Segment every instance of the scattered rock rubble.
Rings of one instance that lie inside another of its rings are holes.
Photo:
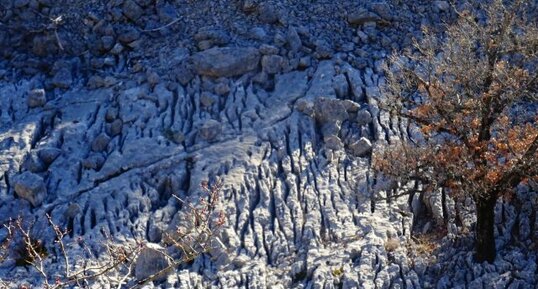
[[[395,191],[378,189],[383,185],[369,168],[372,146],[382,145],[413,132],[406,122],[380,111],[378,106],[385,81],[382,70],[383,59],[394,51],[408,48],[423,26],[439,27],[456,15],[447,1],[381,1],[369,4],[352,1],[255,1],[147,1],[143,0],[73,1],[65,5],[47,0],[7,0],[0,3],[0,77],[0,215],[4,220],[21,214],[35,218],[37,229],[43,231],[46,211],[72,234],[98,243],[104,232],[120,239],[136,238],[156,242],[176,225],[182,212],[172,193],[190,201],[198,198],[200,181],[220,177],[224,182],[222,205],[227,222],[219,237],[227,248],[203,256],[144,288],[531,288],[538,283],[536,272],[538,229],[536,190],[529,189],[511,204],[499,203],[497,229],[499,257],[493,265],[472,264],[472,242],[463,234],[472,229],[472,204],[456,204],[442,192],[429,196],[413,195],[390,201],[384,199]],[[412,234],[433,227],[436,222],[447,222],[449,234],[439,242],[440,247],[426,256],[416,253]],[[137,261],[133,277],[141,279],[170,263],[149,244]],[[0,278],[39,284],[39,274],[9,264],[0,266]],[[100,279],[91,288],[100,288],[111,281]],[[457,8],[473,5],[458,0]]]

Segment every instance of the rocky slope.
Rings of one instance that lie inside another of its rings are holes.
[[[372,145],[383,145],[396,138],[405,138],[413,130],[404,120],[392,118],[378,109],[384,79],[381,67],[384,59],[391,52],[409,48],[413,37],[419,37],[421,25],[439,28],[455,14],[446,1],[395,1],[371,3],[310,1],[160,1],[128,0],[57,3],[41,0],[13,0],[1,4],[0,38],[4,40],[0,74],[0,222],[21,214],[37,221],[33,231],[51,241],[50,232],[45,231],[45,212],[71,231],[70,238],[79,236],[97,243],[108,233],[119,240],[141,239],[155,243],[178,223],[183,208],[171,195],[193,200],[200,194],[199,183],[218,177],[224,181],[221,209],[226,213],[226,224],[220,235],[225,247],[203,256],[152,287],[174,288],[534,288],[537,281],[536,250],[538,237],[537,194],[529,188],[512,204],[498,203],[498,244],[500,255],[494,265],[472,264],[472,242],[464,232],[472,227],[473,219],[470,204],[457,206],[442,192],[428,196],[405,196],[387,202],[386,196],[396,192],[384,187],[369,168]],[[418,231],[426,231],[435,223],[448,223],[448,237],[434,241],[440,246],[428,256],[419,253],[411,236]],[[31,283],[40,282],[36,273],[8,262],[0,267],[0,278]],[[91,286],[101,288],[112,281],[103,278]]]

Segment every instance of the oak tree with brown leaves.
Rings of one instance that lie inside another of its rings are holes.
[[[423,40],[415,42],[414,48],[399,55],[393,55],[387,62],[386,70],[387,88],[385,92],[388,97],[382,107],[396,117],[404,118],[421,131],[405,141],[390,144],[375,151],[373,157],[373,165],[376,170],[401,184],[417,182],[430,191],[442,188],[456,199],[467,196],[471,196],[475,203],[477,220],[475,227],[475,259],[479,262],[485,261],[493,262],[496,255],[494,232],[494,207],[499,197],[511,195],[519,184],[538,179],[538,118],[536,114],[538,94],[538,20],[529,15],[529,11],[536,11],[536,2],[517,0],[510,3],[498,0],[491,0],[477,12],[456,11],[458,18],[453,24],[447,25],[441,35],[425,30]]]

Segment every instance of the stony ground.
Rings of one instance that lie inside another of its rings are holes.
[[[456,206],[443,192],[426,196],[411,195],[387,202],[387,193],[370,169],[371,148],[406,136],[413,131],[404,120],[392,118],[378,109],[384,80],[381,63],[388,54],[410,48],[413,37],[420,37],[420,27],[429,26],[439,30],[456,15],[446,1],[394,1],[367,3],[352,1],[254,1],[163,1],[141,0],[85,1],[7,0],[0,3],[0,152],[0,222],[21,214],[36,220],[35,231],[46,239],[44,212],[50,214],[72,234],[99,243],[105,231],[119,240],[139,238],[156,243],[177,224],[182,208],[171,194],[194,200],[200,194],[199,183],[218,177],[224,181],[221,209],[226,212],[226,224],[219,236],[226,247],[204,255],[153,287],[171,288],[535,288],[537,281],[538,211],[537,194],[528,188],[511,204],[498,203],[497,212],[498,257],[493,265],[472,264],[472,204]],[[0,279],[39,282],[36,273],[10,263],[0,266]],[[448,224],[446,232],[428,241],[440,223]],[[97,280],[93,288],[102,288],[109,280]],[[458,4],[460,8],[472,8],[471,4]]]

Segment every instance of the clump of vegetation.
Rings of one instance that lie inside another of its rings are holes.
[[[475,228],[475,257],[478,262],[486,261],[493,262],[496,255],[494,232],[494,208],[498,198],[511,195],[518,185],[538,176],[538,117],[530,105],[538,101],[538,27],[536,20],[527,18],[526,12],[535,1],[514,0],[507,6],[500,0],[492,0],[485,8],[483,17],[479,17],[468,11],[458,13],[459,17],[453,25],[448,26],[441,37],[425,29],[423,40],[414,44],[414,50],[391,58],[386,70],[388,99],[383,107],[394,116],[406,119],[421,131],[408,141],[393,143],[385,148],[377,148],[373,158],[374,168],[384,175],[402,184],[419,183],[423,188],[421,192],[432,191],[441,188],[457,199],[469,196],[473,199],[476,209],[477,220]]]
[[[396,238],[388,238],[385,242],[384,246],[386,251],[388,252],[392,252],[396,250],[400,247],[400,241]]]
[[[69,231],[57,225],[49,215],[46,216],[50,230],[54,233],[55,238],[52,243],[45,243],[31,234],[33,224],[25,224],[22,217],[10,221],[3,226],[7,233],[0,243],[0,264],[13,257],[17,266],[27,266],[36,270],[41,277],[41,287],[49,289],[64,288],[69,288],[76,285],[82,288],[98,277],[107,277],[120,289],[123,283],[130,288],[134,288],[156,279],[170,272],[173,268],[191,261],[214,248],[214,241],[222,245],[218,237],[218,232],[225,222],[225,216],[218,209],[222,187],[222,183],[218,181],[210,186],[207,181],[202,184],[202,195],[197,203],[186,202],[176,196],[189,211],[186,215],[190,219],[182,220],[181,224],[188,224],[187,228],[177,228],[173,234],[167,234],[162,243],[163,247],[172,246],[181,251],[177,258],[172,258],[164,249],[161,253],[171,259],[169,266],[141,280],[135,280],[131,273],[142,250],[146,247],[144,241],[138,240],[134,243],[116,243],[111,236],[106,235],[103,244],[102,252],[98,258],[87,245],[81,235],[69,239]],[[89,258],[74,258],[70,242],[74,242],[88,254]],[[51,257],[61,261],[62,273],[50,267]],[[0,279],[0,288],[9,288],[16,286],[9,281]],[[14,247],[16,254],[9,254]]]

